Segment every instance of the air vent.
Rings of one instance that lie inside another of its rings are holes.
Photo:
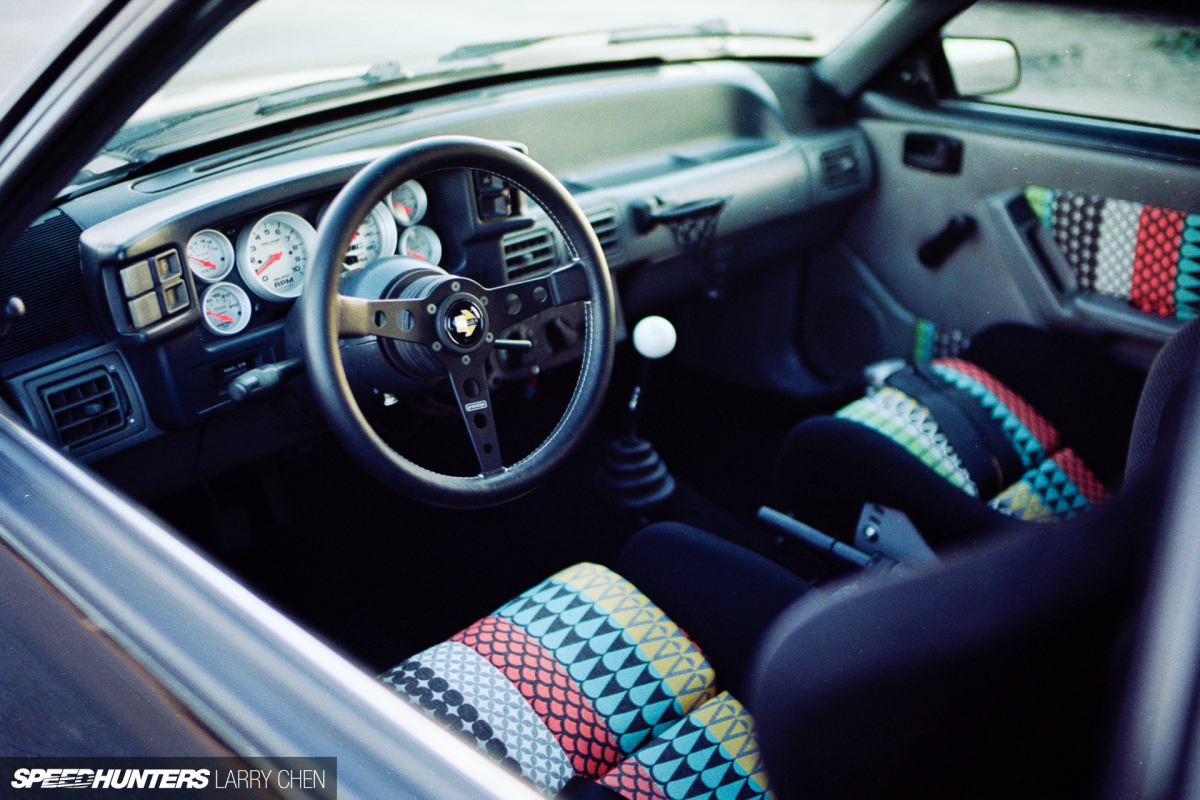
[[[103,368],[97,368],[43,388],[41,392],[60,444],[69,450],[91,443],[125,428],[129,415],[124,393],[117,376]]]
[[[859,161],[852,144],[847,144],[824,152],[820,155],[823,180],[827,187],[835,189],[858,183],[861,176]]]
[[[531,230],[508,235],[503,240],[503,253],[508,279],[513,280],[550,271],[557,266],[557,256],[552,233],[546,228],[536,228]]]
[[[610,258],[620,251],[619,225],[615,207],[610,206],[590,211],[586,215],[606,255]]]

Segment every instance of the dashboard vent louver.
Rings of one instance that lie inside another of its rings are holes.
[[[620,251],[620,238],[618,220],[615,207],[605,207],[588,212],[586,216],[594,231],[604,251],[609,258]]]
[[[510,281],[550,271],[557,266],[557,255],[553,237],[550,231],[544,228],[537,228],[509,235],[503,238],[503,254],[507,275]]]
[[[88,444],[125,428],[128,420],[128,408],[118,376],[103,368],[96,368],[44,388],[41,392],[60,444],[69,450]]]
[[[834,189],[858,183],[861,176],[860,164],[853,145],[848,143],[820,153],[823,180],[826,186]]]

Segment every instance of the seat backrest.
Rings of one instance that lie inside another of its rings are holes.
[[[802,599],[778,619],[761,644],[748,705],[757,722],[765,762],[779,798],[1089,796],[1097,786],[1112,737],[1115,701],[1124,687],[1123,643],[1137,609],[1158,500],[1157,481],[1145,480],[1098,510],[1050,529],[1025,527],[925,574],[889,579]]]

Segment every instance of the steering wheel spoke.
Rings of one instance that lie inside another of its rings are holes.
[[[447,359],[449,376],[457,403],[461,412],[483,476],[491,475],[504,470],[497,435],[485,368],[486,358],[464,357],[460,359]]]
[[[545,275],[488,290],[489,312],[494,330],[502,331],[543,311],[589,298],[590,294],[585,265],[578,260]]]
[[[371,300],[339,295],[339,335],[345,337],[374,335],[395,340],[427,344],[437,339],[433,317],[428,313],[425,300],[416,299],[389,299]]]

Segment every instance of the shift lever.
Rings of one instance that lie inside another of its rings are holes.
[[[658,316],[651,316],[641,320],[633,329],[633,344],[641,358],[639,378],[632,391],[619,437],[610,444],[599,477],[600,489],[611,501],[624,508],[641,510],[667,499],[674,491],[675,483],[662,460],[649,442],[638,437],[637,432],[641,397],[647,384],[653,361],[666,356],[675,348],[676,336],[674,328],[668,320]]]

